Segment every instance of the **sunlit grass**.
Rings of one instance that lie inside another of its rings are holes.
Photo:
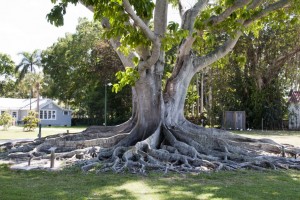
[[[247,199],[299,199],[300,195],[300,171],[276,171],[258,172],[249,170],[233,172],[222,172],[207,174],[192,175],[168,174],[165,176],[161,173],[150,173],[147,177],[138,175],[127,174],[102,173],[97,175],[93,173],[84,174],[76,168],[72,168],[59,172],[31,171],[11,171],[4,165],[0,165],[0,199],[76,199],[156,199],[170,200],[183,199],[226,199],[230,200]]]
[[[241,134],[256,135],[264,135],[269,136],[267,135],[281,136],[298,135],[300,135],[300,131],[281,130],[262,130],[264,131],[260,130],[242,131],[235,130],[237,131],[230,131],[237,134]]]
[[[34,139],[38,137],[39,130],[37,127],[34,131],[30,132],[25,132],[23,131],[23,127],[19,126],[11,126],[7,131],[3,131],[1,127],[0,128],[0,140],[3,139]],[[41,129],[41,133],[42,137],[49,136],[47,135],[52,135],[56,134],[65,133],[68,131],[70,132],[68,133],[75,133],[80,132],[86,129],[86,127],[42,127]]]

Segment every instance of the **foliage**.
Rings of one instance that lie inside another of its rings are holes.
[[[18,54],[22,56],[22,59],[20,63],[16,66],[15,71],[17,73],[19,73],[18,81],[16,82],[20,82],[24,78],[26,74],[31,73],[36,73],[38,69],[41,65],[41,51],[39,50],[34,50],[32,53],[28,52],[22,52]]]
[[[117,93],[118,92],[122,90],[126,85],[131,85],[132,87],[139,78],[139,75],[137,71],[133,68],[129,67],[127,67],[126,66],[125,71],[118,71],[116,74],[116,78],[118,79],[118,83],[114,84],[113,85],[113,91]]]
[[[15,64],[12,60],[10,56],[2,53],[0,53],[0,76],[4,76],[3,75],[6,77],[13,74],[14,70]]]
[[[221,119],[224,111],[229,110],[245,110],[247,115],[247,127],[252,128],[261,128],[262,118],[264,121],[264,127],[270,129],[274,129],[282,128],[282,121],[286,115],[287,111],[287,103],[285,99],[289,90],[296,80],[295,75],[297,74],[298,68],[296,63],[299,53],[299,41],[298,37],[299,29],[299,24],[292,24],[287,22],[288,30],[279,27],[267,25],[264,29],[260,31],[257,37],[250,35],[242,37],[232,53],[223,59],[213,65],[213,74],[208,76],[212,80],[213,94],[214,99],[213,104],[213,115],[217,116]]]
[[[14,72],[15,64],[12,60],[10,56],[2,53],[0,53],[0,96],[5,97],[9,97],[13,96],[14,92],[14,79],[13,81],[14,76]]]
[[[7,131],[8,129],[12,124],[14,119],[13,118],[8,112],[3,112],[0,116],[0,125],[4,126],[3,127],[3,130]]]
[[[40,121],[38,117],[37,118],[38,114],[38,113],[31,110],[27,113],[29,114],[23,118],[24,126],[24,131],[34,131],[34,130],[37,126],[39,121]]]
[[[61,38],[54,44],[42,53],[43,71],[45,75],[45,83],[47,86],[41,95],[57,99],[68,105],[74,110],[75,124],[90,125],[95,123],[101,125],[104,120],[104,103],[105,83],[116,83],[115,73],[122,68],[122,64],[114,51],[107,42],[101,40],[102,29],[100,23],[96,22],[90,22],[85,19],[80,19],[75,34],[68,34],[63,38]],[[128,119],[130,115],[130,95],[130,89],[127,87],[121,92],[117,94],[112,93],[110,87],[107,87],[108,124],[113,124]],[[84,119],[80,120],[80,118],[86,118],[86,116],[89,120]]]

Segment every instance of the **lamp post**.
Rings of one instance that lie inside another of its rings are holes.
[[[107,86],[112,86],[112,83],[108,83],[106,84],[105,85],[105,119],[104,126],[108,125],[107,124]]]

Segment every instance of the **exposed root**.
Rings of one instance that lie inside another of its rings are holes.
[[[268,169],[300,169],[300,160],[295,159],[295,155],[299,155],[299,148],[288,146],[283,147],[271,140],[265,139],[256,140],[236,135],[220,130],[213,130],[216,132],[207,131],[203,133],[202,132],[190,127],[191,132],[184,131],[185,126],[169,128],[162,126],[163,139],[160,143],[160,147],[154,148],[150,147],[146,142],[140,142],[133,146],[127,147],[119,147],[100,151],[99,157],[106,163],[111,163],[101,170],[105,171],[112,170],[119,173],[127,170],[133,173],[139,173],[144,174],[149,170],[158,170],[164,173],[171,171],[182,173],[191,172],[215,171],[226,170],[249,169],[253,169],[261,171]],[[283,157],[283,149],[285,155],[289,155],[294,157]],[[103,159],[106,156],[107,160]]]
[[[280,145],[271,140],[265,139],[252,139],[233,134],[225,131],[213,129],[205,129],[195,126],[188,122],[184,122],[180,125],[171,128],[164,125],[159,126],[150,137],[141,139],[137,142],[132,142],[133,137],[142,129],[136,129],[134,125],[115,127],[91,127],[82,133],[69,135],[61,134],[56,137],[44,138],[12,147],[9,146],[4,148],[10,148],[8,158],[13,159],[26,161],[29,165],[36,160],[41,159],[50,159],[50,147],[57,147],[55,154],[56,159],[63,160],[75,160],[81,163],[81,169],[85,172],[96,168],[96,172],[113,171],[117,173],[121,173],[125,171],[146,175],[148,171],[153,170],[165,173],[171,172],[184,173],[190,172],[197,173],[211,171],[247,169],[253,169],[262,171],[268,169],[295,169],[300,170],[300,161],[297,157],[300,153],[300,149],[289,145]],[[130,130],[130,132],[121,132]]]

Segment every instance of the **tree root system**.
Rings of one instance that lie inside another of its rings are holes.
[[[91,127],[80,133],[74,134],[59,134],[54,136],[37,139],[32,142],[18,143],[14,144],[8,143],[1,145],[2,153],[0,153],[0,159],[9,159],[19,163],[26,162],[29,166],[36,160],[51,159],[51,148],[55,147],[55,160],[62,160],[70,164],[79,163],[83,172],[85,172],[93,170],[97,172],[113,171],[119,173],[126,171],[134,173],[145,174],[149,171],[153,170],[165,173],[171,172],[186,173],[190,172],[195,173],[225,170],[252,169],[262,171],[268,169],[295,169],[300,170],[300,160],[298,157],[300,153],[300,149],[291,145],[282,145],[268,139],[253,139],[237,135],[226,131],[215,129],[207,129],[185,122],[180,126],[172,128],[162,125],[149,137],[133,144],[130,142],[133,132],[124,132],[124,127]]]

